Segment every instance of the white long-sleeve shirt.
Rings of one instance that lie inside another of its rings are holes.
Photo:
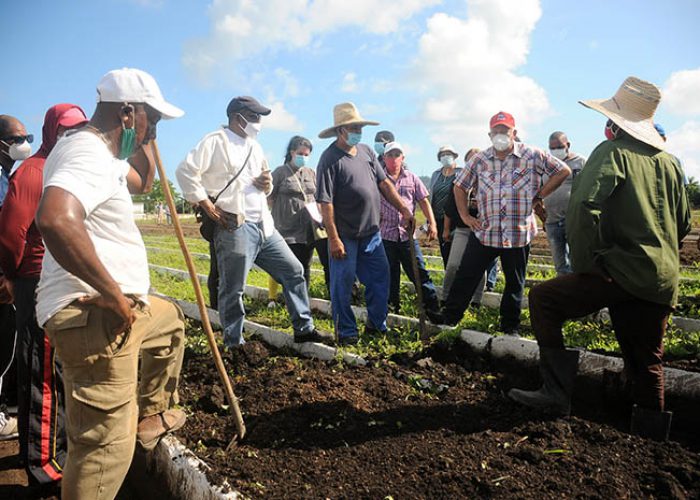
[[[176,169],[176,177],[186,200],[195,204],[210,196],[215,197],[241,168],[250,150],[250,157],[246,166],[239,176],[221,195],[215,205],[227,212],[244,216],[246,221],[256,223],[262,221],[265,236],[270,236],[275,228],[267,203],[267,196],[272,189],[266,193],[259,190],[253,185],[253,180],[265,170],[269,170],[268,164],[260,144],[254,139],[240,137],[227,128],[223,128],[205,136]]]

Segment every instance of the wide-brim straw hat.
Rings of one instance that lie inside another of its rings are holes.
[[[665,149],[665,143],[663,139],[654,127],[653,117],[661,99],[661,93],[658,87],[651,83],[635,77],[628,77],[623,83],[613,97],[609,99],[600,99],[579,101],[582,105],[599,112],[607,117],[631,136],[660,150]]]
[[[359,113],[355,105],[349,101],[345,103],[341,103],[335,106],[333,111],[334,121],[334,125],[324,130],[319,133],[319,138],[325,138],[334,137],[336,134],[336,129],[343,126],[356,125],[364,126],[367,125],[379,125],[379,122],[364,119]]]

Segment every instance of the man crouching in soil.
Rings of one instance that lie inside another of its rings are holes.
[[[182,312],[171,303],[149,295],[149,274],[145,247],[132,215],[131,193],[149,192],[156,171],[151,141],[155,139],[158,120],[179,117],[184,113],[164,100],[155,80],[145,72],[127,68],[108,72],[98,84],[98,104],[88,126],[67,133],[45,161],[44,188],[36,219],[47,248],[37,292],[37,316],[63,363],[68,451],[62,484],[63,499],[114,499],[130,466],[137,438],[144,448],[153,449],[162,435],[184,425],[184,412],[170,407],[177,402],[177,388],[184,347],[184,324]],[[139,356],[141,353],[141,382],[137,385]]]

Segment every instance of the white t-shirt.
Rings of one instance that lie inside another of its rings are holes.
[[[47,159],[44,168],[44,188],[55,186],[69,192],[82,204],[86,214],[84,222],[98,257],[112,277],[120,286],[123,293],[137,295],[145,302],[150,285],[146,248],[133,217],[132,201],[127,186],[126,175],[131,167],[127,162],[114,158],[101,138],[89,131],[78,131],[59,141]],[[42,326],[55,314],[79,297],[95,295],[96,290],[61,267],[47,248],[44,255],[40,280],[37,290],[37,319]]]

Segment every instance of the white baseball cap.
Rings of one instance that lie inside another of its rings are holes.
[[[388,153],[393,150],[397,150],[404,154],[404,152],[403,148],[400,143],[393,141],[394,142],[389,142],[385,144],[384,152],[385,156]]]
[[[157,83],[151,75],[141,70],[132,68],[123,68],[121,69],[113,70],[105,74],[97,85],[97,102],[117,102],[144,103],[149,105],[161,114],[163,119],[177,118],[184,115],[184,111],[169,103],[164,99]]]

